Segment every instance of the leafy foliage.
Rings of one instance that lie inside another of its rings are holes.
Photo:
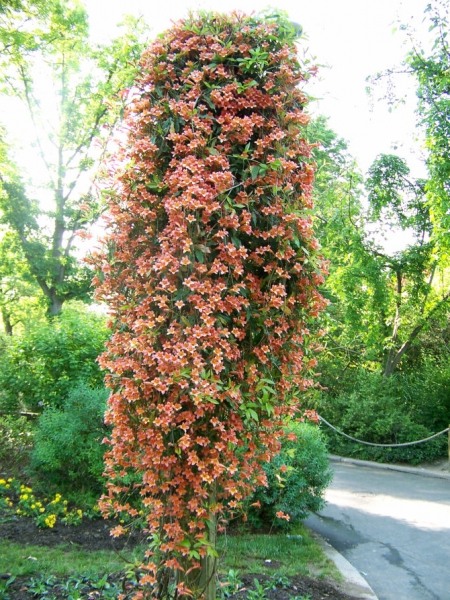
[[[0,463],[2,467],[2,472],[7,472],[10,474],[20,474],[25,464],[28,464],[30,452],[33,446],[34,430],[34,425],[23,416],[18,416],[0,415]]]
[[[404,160],[395,155],[380,155],[372,166],[365,182],[369,201],[366,211],[362,202],[362,178],[342,142],[328,127],[324,119],[318,119],[308,126],[310,140],[319,144],[313,151],[318,164],[315,185],[317,235],[329,265],[329,273],[322,290],[329,303],[315,327],[325,328],[324,351],[319,354],[320,383],[325,388],[320,394],[319,412],[342,430],[368,441],[391,443],[422,438],[448,427],[449,408],[445,390],[448,385],[448,272],[446,255],[437,239],[435,224],[431,218],[425,182],[413,178]],[[371,449],[332,435],[332,450],[364,458],[413,461],[444,456],[444,440],[421,446],[394,450]],[[396,253],[384,249],[370,236],[370,230],[394,236],[392,228],[412,233],[410,246]]]
[[[1,232],[0,247],[0,309],[5,333],[11,336],[19,324],[28,321],[30,314],[42,312],[38,298],[38,290],[34,283],[25,258],[17,238],[12,231]]]
[[[267,478],[267,487],[259,487],[251,497],[250,504],[249,521],[252,526],[259,528],[288,528],[293,524],[306,517],[309,512],[316,512],[324,505],[323,494],[330,481],[332,476],[328,461],[328,455],[325,439],[318,427],[308,423],[292,423],[286,430],[289,437],[283,441],[281,451],[268,463],[264,467]],[[280,511],[290,517],[288,521],[276,518]]]
[[[362,178],[342,141],[330,130],[322,118],[308,126],[309,139],[317,144],[313,152],[318,165],[315,185],[317,236],[329,265],[329,274],[322,292],[330,302],[318,325],[326,330],[325,351],[320,357],[323,384],[329,387],[339,386],[338,380],[347,369],[359,366],[380,370],[387,376],[404,367],[406,359],[410,362],[429,330],[438,331],[445,327],[449,296],[448,277],[445,255],[439,251],[422,180],[413,178],[404,160],[392,155],[380,155],[371,167],[365,183],[369,202],[366,210],[362,203]],[[413,235],[410,245],[401,251],[393,252],[382,247],[380,234],[391,235],[400,229]],[[370,231],[376,231],[379,237],[375,240]]]
[[[448,249],[450,224],[449,210],[450,204],[450,101],[448,92],[450,80],[450,50],[448,37],[449,25],[449,7],[447,1],[435,0],[427,5],[426,12],[434,40],[430,50],[424,50],[416,45],[410,54],[408,62],[417,80],[418,85],[419,115],[420,123],[424,126],[428,153],[427,164],[429,176],[426,186],[428,202],[437,238],[440,244]]]
[[[42,407],[62,408],[71,390],[77,382],[81,381],[94,387],[101,385],[103,376],[96,362],[97,357],[103,350],[107,334],[104,318],[73,305],[65,310],[58,319],[50,322],[44,320],[31,322],[23,332],[5,341],[0,366],[0,405],[2,409],[12,412],[22,409],[41,412]]]
[[[47,407],[39,418],[35,434],[35,442],[31,458],[31,469],[41,489],[61,491],[78,500],[96,498],[101,493],[103,485],[103,461],[104,447],[101,442],[108,432],[104,424],[104,415],[108,393],[104,388],[92,388],[84,384],[80,384],[69,393],[67,400],[62,408]]]
[[[103,502],[103,512],[135,511],[122,497],[128,490],[123,478],[136,470],[143,474],[140,492],[153,545],[142,585],[156,586],[151,593],[165,595],[170,573],[175,573],[179,594],[183,594],[186,570],[193,586],[203,558],[215,555],[213,534],[215,515],[224,515],[225,506],[237,511],[254,486],[265,481],[261,464],[279,449],[278,435],[286,417],[298,409],[301,392],[311,385],[308,373],[315,364],[308,342],[308,323],[324,305],[316,288],[322,281],[310,214],[313,171],[310,146],[305,138],[305,96],[296,85],[307,77],[296,56],[294,27],[280,15],[264,18],[207,14],[178,23],[145,51],[126,122],[129,135],[122,147],[118,181],[111,197],[109,245],[98,281],[99,295],[111,305],[113,334],[101,364],[111,372],[106,379],[112,390],[107,417],[114,430],[107,458],[108,495]]]

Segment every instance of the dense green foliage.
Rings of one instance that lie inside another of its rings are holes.
[[[450,377],[448,365],[440,368],[437,364],[432,363],[418,373],[404,374],[395,374],[387,378],[378,373],[369,372],[363,369],[357,369],[341,386],[338,393],[333,395],[321,393],[317,401],[318,412],[339,429],[358,439],[377,444],[397,444],[424,439],[448,426],[448,416],[450,412],[450,403],[448,395],[448,384]],[[448,437],[443,436],[418,445],[389,448],[374,447],[355,443],[325,427],[331,452],[384,462],[408,462],[415,464],[426,461],[433,461],[445,455]]]
[[[447,0],[435,0],[427,5],[426,14],[433,40],[431,49],[423,49],[416,43],[409,56],[408,63],[412,69],[418,84],[417,92],[419,104],[419,122],[424,128],[426,137],[428,177],[426,185],[428,203],[439,243],[445,246],[448,252],[450,241],[450,115],[450,99],[449,95],[450,75],[450,45],[448,35],[450,23],[450,9]]]
[[[92,386],[102,386],[103,376],[96,361],[103,348],[107,335],[104,318],[72,304],[54,321],[40,320],[31,322],[24,331],[5,340],[1,349],[0,374],[0,409],[9,412],[20,410],[41,411],[43,407],[62,408],[75,384],[80,381]]]
[[[104,388],[93,388],[81,383],[70,392],[63,408],[46,408],[39,418],[35,433],[35,442],[31,460],[31,470],[40,488],[61,491],[71,497],[76,497],[78,506],[81,498],[95,502],[103,488],[103,460],[104,448],[102,441],[109,431],[104,424],[104,415],[108,393]]]
[[[281,450],[272,461],[263,466],[267,477],[267,487],[259,487],[250,499],[249,522],[253,527],[265,529],[280,528],[287,529],[300,520],[305,518],[309,512],[317,512],[324,505],[323,496],[324,492],[331,479],[331,471],[329,467],[327,449],[324,437],[317,426],[307,423],[293,423],[286,429],[293,437],[283,442]],[[281,520],[276,515],[280,512],[290,515],[289,521]]]

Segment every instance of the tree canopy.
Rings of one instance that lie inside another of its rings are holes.
[[[101,203],[96,186],[96,166],[104,153],[115,125],[122,111],[124,94],[136,75],[136,66],[142,47],[139,37],[143,29],[136,21],[128,20],[123,34],[108,45],[102,46],[93,45],[89,39],[88,16],[82,5],[74,0],[51,0],[47,2],[24,2],[13,2],[0,13],[0,90],[3,97],[9,96],[20,115],[27,119],[29,139],[33,153],[28,149],[26,156],[27,164],[19,163],[23,154],[13,147],[8,147],[8,136],[3,132],[1,141],[4,162],[16,166],[3,173],[1,180],[0,208],[3,222],[14,232],[30,270],[46,301],[49,315],[58,315],[64,302],[74,298],[83,299],[89,295],[92,273],[80,261],[80,232],[88,230],[101,212]],[[3,123],[6,131],[9,123]]]

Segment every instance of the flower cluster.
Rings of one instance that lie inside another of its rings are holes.
[[[308,77],[299,64],[289,23],[279,18],[261,19],[235,15],[193,17],[177,24],[145,51],[126,122],[128,138],[112,167],[116,192],[111,196],[107,249],[100,261],[101,274],[97,279],[98,297],[110,305],[113,334],[100,364],[108,371],[107,382],[112,391],[106,420],[114,427],[106,460],[109,492],[102,503],[104,514],[136,513],[128,495],[139,493],[151,534],[161,540],[157,553],[149,552],[146,581],[156,585],[160,566],[182,573],[193,566],[192,557],[208,554],[208,519],[240,508],[245,497],[266,480],[261,465],[277,452],[284,419],[298,410],[302,392],[312,383],[308,323],[324,305],[316,287],[323,281],[310,214],[314,166],[304,132],[306,96],[296,85]]]
[[[41,500],[37,499],[32,489],[28,486],[21,484],[17,479],[11,478],[6,479],[0,479],[0,506],[14,511],[17,516],[33,518],[38,526],[46,528],[53,528],[59,518],[64,525],[76,525],[82,522],[83,515],[82,509],[75,509],[69,510],[67,501],[58,493],[51,499],[46,498]]]

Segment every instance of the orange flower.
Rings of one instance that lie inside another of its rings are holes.
[[[313,171],[311,149],[304,137],[306,98],[297,83],[306,77],[296,58],[292,41],[285,40],[275,24],[235,15],[214,17],[214,34],[207,32],[212,23],[200,19],[176,24],[142,55],[140,73],[126,119],[127,137],[111,166],[116,193],[110,196],[107,249],[98,261],[97,296],[109,304],[113,334],[101,359],[112,392],[106,419],[113,428],[105,466],[109,489],[101,504],[105,515],[114,512],[144,517],[150,535],[162,535],[158,552],[148,554],[141,585],[152,585],[160,567],[183,571],[190,548],[184,541],[203,539],[211,509],[223,517],[225,505],[237,509],[256,486],[266,482],[262,464],[277,452],[285,419],[298,410],[298,392],[313,384],[306,374],[316,365],[305,348],[309,339],[308,322],[324,304],[316,289],[321,282],[310,214]],[[261,71],[249,62],[256,44],[267,49],[267,63]],[[113,535],[124,533],[124,527],[116,527]],[[211,506],[213,484],[216,498]],[[279,518],[290,519],[280,511]]]
[[[287,514],[281,511],[279,511],[276,513],[276,517],[280,519],[282,519],[288,521],[290,520],[290,516]]]

